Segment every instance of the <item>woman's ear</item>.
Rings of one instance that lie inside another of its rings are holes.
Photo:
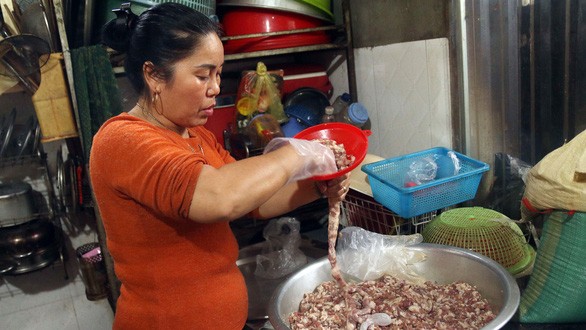
[[[157,73],[156,69],[153,63],[148,61],[143,64],[143,75],[145,83],[148,87],[149,91],[153,93],[160,93],[160,84],[162,83],[161,79]]]

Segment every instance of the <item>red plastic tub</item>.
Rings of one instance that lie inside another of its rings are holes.
[[[222,17],[222,24],[227,37],[251,34],[285,31],[320,27],[324,25],[323,21],[316,18],[295,13],[268,9],[241,7],[234,7],[226,11]],[[261,37],[256,37],[228,40],[224,44],[224,49],[226,54],[248,52],[295,47],[325,43],[330,41],[328,34],[324,31],[314,31],[310,32],[281,35]]]

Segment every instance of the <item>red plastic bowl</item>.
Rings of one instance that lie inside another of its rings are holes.
[[[293,30],[319,27],[324,25],[323,21],[315,18],[295,13],[275,10],[256,8],[239,7],[235,8],[231,8],[222,15],[222,24],[227,37],[234,36],[252,34]],[[224,44],[225,53],[228,54],[295,47],[325,43],[330,41],[328,34],[324,31],[314,31],[310,32],[271,36],[227,40]]]
[[[312,126],[296,134],[294,138],[310,140],[319,139],[327,139],[336,141],[339,144],[343,144],[347,154],[355,157],[355,161],[348,167],[335,173],[327,175],[312,177],[316,180],[329,180],[340,176],[351,171],[359,165],[364,159],[367,153],[368,145],[368,137],[373,133],[369,130],[362,130],[352,125],[343,123],[324,123],[318,125]]]

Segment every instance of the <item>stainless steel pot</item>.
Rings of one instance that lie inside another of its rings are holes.
[[[520,290],[515,280],[507,270],[495,261],[472,251],[455,247],[434,244],[422,243],[411,248],[424,253],[428,256],[425,261],[416,264],[416,271],[426,279],[441,284],[447,284],[456,281],[462,281],[475,285],[480,292],[498,313],[496,318],[482,329],[500,329],[510,320],[516,311],[520,301]],[[322,282],[332,280],[331,268],[327,258],[322,258],[300,270],[282,283],[272,296],[269,306],[269,319],[274,328],[278,330],[289,329],[288,316],[299,308],[299,304],[305,293],[311,292]]]
[[[255,275],[256,267],[256,256],[263,253],[263,248],[266,248],[267,241],[242,248],[239,252],[239,257],[237,264],[245,279],[249,298],[248,319],[250,321],[268,319],[268,309],[269,301],[273,292],[289,275],[275,279],[269,279],[260,277]],[[327,255],[327,250],[313,246],[312,243],[306,240],[302,240],[300,247],[301,251],[307,256],[309,262]]]
[[[53,244],[56,240],[56,231],[54,225],[47,219],[36,219],[14,226],[0,228],[0,248],[4,253],[14,258],[18,258],[28,256],[34,253],[39,249],[43,249]]]
[[[30,184],[23,182],[9,182],[0,184],[0,211],[0,226],[9,226],[21,223],[32,219],[32,218],[37,212],[35,204],[32,186]]]

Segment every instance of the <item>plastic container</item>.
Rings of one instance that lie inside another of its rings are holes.
[[[324,111],[324,115],[322,117],[321,122],[324,123],[335,122],[335,117],[333,113],[334,109],[332,106],[327,106]]]
[[[319,139],[327,139],[335,141],[339,144],[343,144],[345,148],[346,154],[354,156],[354,163],[347,167],[334,173],[326,175],[311,177],[315,180],[329,180],[340,176],[351,171],[355,168],[358,167],[365,157],[368,149],[368,138],[373,132],[359,129],[355,126],[343,123],[325,123],[310,127],[296,134],[294,138],[310,140]]]
[[[333,87],[330,81],[325,68],[319,65],[303,64],[284,64],[282,66],[284,73],[283,80],[282,97],[285,101],[290,94],[299,89],[308,87],[317,89],[322,92],[327,96],[329,105],[329,99],[333,92]]]
[[[168,2],[172,2],[179,3],[186,6],[196,10],[206,15],[210,16],[215,14],[216,10],[216,0],[134,0],[130,3],[137,3],[147,7],[150,7],[159,4]]]
[[[347,93],[343,93],[336,98],[332,104],[332,105],[334,109],[334,115],[338,115],[340,113],[350,105],[351,100],[351,96]]]
[[[368,119],[368,113],[366,108],[362,104],[358,103],[353,103],[341,111],[337,117],[337,121],[347,123],[355,126],[359,128],[362,128]]]
[[[280,125],[274,116],[268,113],[264,113],[255,116],[250,122],[246,129],[246,131],[254,146],[262,148],[267,145],[269,141],[276,137],[285,137],[282,131]]]
[[[289,121],[286,123],[281,125],[281,129],[285,137],[292,137],[294,136],[305,129],[309,127],[309,126],[300,121],[299,119],[294,117],[290,117]]]
[[[442,209],[474,198],[483,173],[489,170],[488,164],[471,158],[460,153],[454,151],[460,162],[460,169],[458,174],[449,177],[438,179],[419,185],[411,187],[405,187],[405,175],[410,169],[410,164],[416,160],[435,155],[447,155],[450,149],[438,147],[365,165],[360,168],[368,175],[374,199],[404,218],[411,218],[425,213]]]

